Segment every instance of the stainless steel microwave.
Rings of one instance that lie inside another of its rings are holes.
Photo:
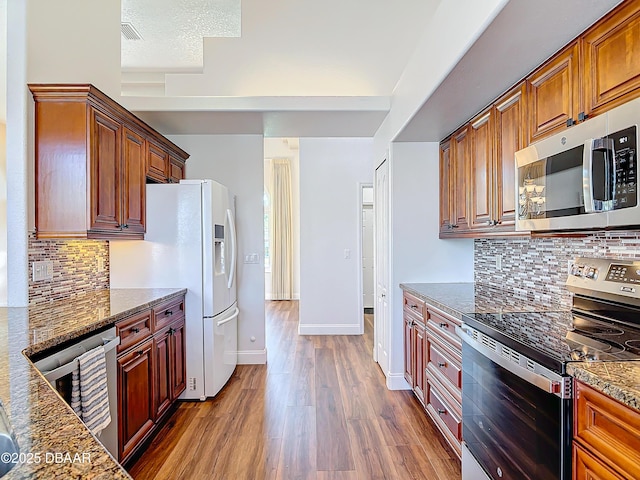
[[[637,184],[638,168],[637,164],[638,124],[640,120],[640,99],[636,99],[548,138],[535,143],[515,153],[516,171],[516,231],[546,231],[596,229],[640,226],[640,207]]]

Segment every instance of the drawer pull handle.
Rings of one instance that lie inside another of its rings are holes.
[[[439,415],[443,415],[447,413],[447,411],[443,409],[437,409],[437,412]]]
[[[169,335],[173,335],[174,334],[176,330],[172,328],[170,328],[168,332]]]
[[[130,330],[134,333],[139,333],[140,329],[137,327],[132,327]]]
[[[416,304],[412,304],[410,307],[413,309],[417,309],[418,307]]]
[[[442,322],[438,324],[440,328],[448,328],[449,324],[448,326],[448,323],[442,323]]]
[[[173,315],[173,311],[171,310],[167,310],[164,312],[165,316],[168,316]]]
[[[438,362],[438,367],[441,368],[445,368],[447,364],[445,363],[447,362]]]

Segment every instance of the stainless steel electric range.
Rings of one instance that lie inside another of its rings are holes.
[[[526,312],[479,314],[465,314],[458,333],[463,340],[463,480],[475,480],[484,477],[494,479],[567,480],[571,478],[572,400],[572,382],[566,371],[568,362],[640,361],[640,261],[578,258],[570,268],[566,287],[574,294],[571,311]]]

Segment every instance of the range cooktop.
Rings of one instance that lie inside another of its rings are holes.
[[[567,362],[576,361],[619,361],[640,360],[640,265],[639,261],[578,258],[571,267],[567,282],[567,288],[574,293],[572,311],[521,312],[469,314],[463,315],[463,322],[525,356],[560,374],[564,374]]]

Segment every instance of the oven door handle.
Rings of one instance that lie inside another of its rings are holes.
[[[456,327],[455,331],[464,342],[479,353],[520,378],[544,391],[555,395],[561,398],[571,398],[571,389],[565,387],[565,381],[570,381],[570,377],[564,377],[557,375],[557,379],[551,379],[543,375],[531,371],[508,359],[501,356],[493,350],[476,341],[463,327]]]

